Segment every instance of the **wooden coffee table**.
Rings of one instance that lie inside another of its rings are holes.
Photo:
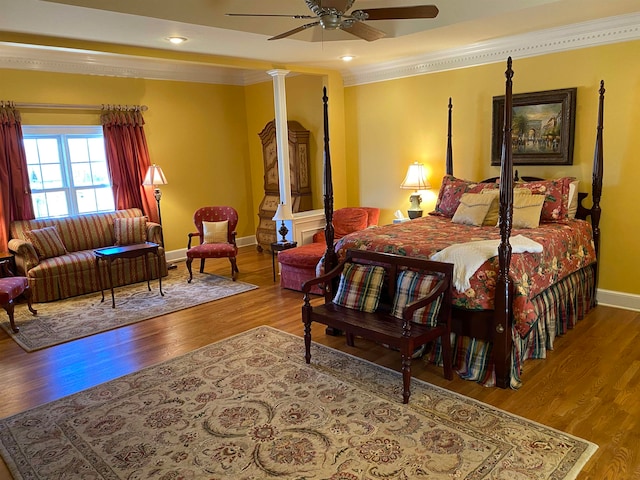
[[[102,303],[104,300],[104,294],[99,264],[101,260],[108,264],[108,276],[110,285],[112,301],[112,308],[115,308],[115,304],[114,287],[112,277],[112,262],[119,258],[135,258],[143,255],[147,279],[148,288],[151,292],[150,282],[151,276],[148,260],[148,254],[154,254],[156,258],[160,295],[164,296],[162,289],[162,277],[160,269],[159,244],[151,242],[146,242],[141,244],[137,244],[109,247],[94,250],[96,264],[102,297]]]

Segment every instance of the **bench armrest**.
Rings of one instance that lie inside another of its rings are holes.
[[[322,284],[328,285],[332,279],[336,278],[342,273],[345,263],[343,260],[335,268],[328,272],[324,273],[324,274],[309,280],[303,283],[302,287],[302,291],[306,294],[310,292],[311,288],[315,285]]]
[[[411,320],[416,310],[427,306],[436,300],[445,290],[447,286],[447,282],[446,279],[441,279],[438,283],[435,288],[431,291],[429,295],[421,297],[410,303],[406,306],[403,312],[403,318],[406,320]]]

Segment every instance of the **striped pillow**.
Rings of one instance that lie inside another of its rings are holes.
[[[40,260],[60,256],[66,254],[67,250],[55,226],[51,226],[24,232],[26,238],[34,247]]]
[[[385,273],[384,268],[380,266],[356,264],[354,263],[347,263],[344,268],[340,278],[338,289],[333,301],[336,305],[367,312],[374,312],[377,308],[379,303],[380,295]]]
[[[147,221],[146,217],[133,217],[129,218],[114,218],[114,229],[115,245],[128,245],[145,243],[147,239],[146,226]]]
[[[433,290],[440,280],[437,275],[422,274],[411,270],[404,270],[398,275],[396,292],[393,304],[392,315],[401,319],[406,306],[417,299],[428,295]],[[412,320],[416,323],[426,324],[430,326],[435,326],[442,299],[441,295],[429,305],[415,311]]]

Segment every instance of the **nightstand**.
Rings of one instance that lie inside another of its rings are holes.
[[[276,282],[276,273],[275,260],[277,253],[286,250],[297,247],[297,242],[272,242],[270,246],[272,254],[272,261],[273,281]]]

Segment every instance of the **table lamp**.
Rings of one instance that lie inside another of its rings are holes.
[[[294,218],[291,209],[288,205],[284,203],[280,203],[277,208],[276,212],[272,219],[272,220],[277,221],[281,221],[281,225],[278,231],[282,237],[282,240],[280,240],[280,243],[287,243],[288,241],[286,238],[286,236],[289,231],[284,222],[286,220],[291,220]]]
[[[410,189],[416,191],[410,197],[411,206],[407,212],[410,219],[418,218],[421,217],[423,212],[420,205],[422,199],[418,191],[421,190],[426,190],[432,188],[426,178],[426,172],[423,164],[416,162],[409,166],[405,179],[401,183],[400,188],[405,189]]]

